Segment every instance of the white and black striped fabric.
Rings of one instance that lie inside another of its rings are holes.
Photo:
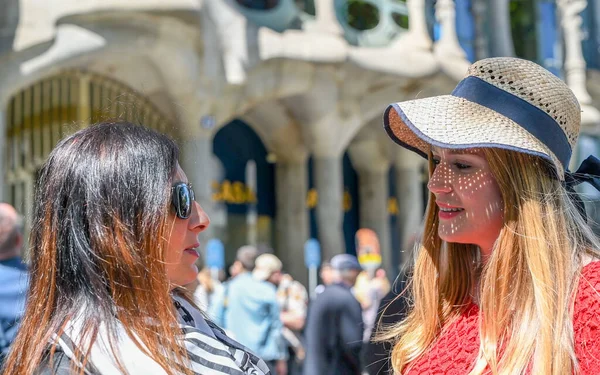
[[[217,326],[203,317],[201,313],[184,299],[174,295],[174,303],[180,315],[180,326],[182,330],[182,341],[186,347],[189,359],[189,368],[194,374],[205,375],[269,375],[270,373],[266,363],[240,344],[231,339]],[[120,361],[130,375],[142,374],[147,375],[164,375],[165,371],[159,365],[138,349],[134,342],[124,332],[119,335],[118,351]],[[101,326],[99,338],[94,343],[85,370],[86,375],[122,375],[118,367],[106,340],[106,327]],[[75,320],[61,337],[56,338],[62,352],[73,361],[79,326]]]

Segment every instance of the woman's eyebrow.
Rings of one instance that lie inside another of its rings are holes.
[[[471,155],[481,157],[483,156],[479,153],[479,150],[469,149],[437,149],[432,147],[430,151],[432,152],[430,153],[435,153],[439,154],[443,152],[445,152],[451,155]]]

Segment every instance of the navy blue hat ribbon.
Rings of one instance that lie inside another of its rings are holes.
[[[525,129],[548,147],[554,154],[566,169],[569,163],[572,151],[568,140],[563,130],[555,120],[548,113],[513,94],[497,87],[477,77],[469,76],[459,83],[451,94],[456,97],[460,97],[488,108],[510,119]]]
[[[570,195],[583,217],[587,220],[587,216],[585,211],[585,207],[579,195],[574,189],[575,186],[585,182],[591,185],[599,191],[600,191],[600,160],[594,156],[590,156],[583,161],[577,171],[573,172],[565,172],[565,186]]]

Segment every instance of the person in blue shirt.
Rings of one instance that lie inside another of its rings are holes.
[[[276,287],[273,283],[267,281],[269,277],[264,277],[262,268],[253,275],[258,251],[253,246],[244,246],[238,250],[236,260],[242,268],[241,272],[231,280],[225,283],[222,293],[215,297],[214,303],[209,312],[214,321],[238,341],[262,358],[270,368],[273,375],[287,375],[287,349],[283,342],[282,331],[283,326],[280,317],[280,310],[277,298]]]
[[[6,203],[0,203],[0,368],[4,358],[8,353],[9,347],[16,334],[24,309],[28,284],[28,274],[27,267],[21,259],[21,250],[23,245],[22,220],[13,207]]]

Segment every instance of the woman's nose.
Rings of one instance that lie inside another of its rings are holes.
[[[439,195],[437,194],[450,193],[452,190],[452,172],[442,163],[435,167],[435,169],[427,185],[428,189],[434,194]]]
[[[194,210],[195,214],[190,221],[192,228],[189,228],[199,233],[205,230],[210,224],[210,220],[208,216],[199,203],[194,201]]]

